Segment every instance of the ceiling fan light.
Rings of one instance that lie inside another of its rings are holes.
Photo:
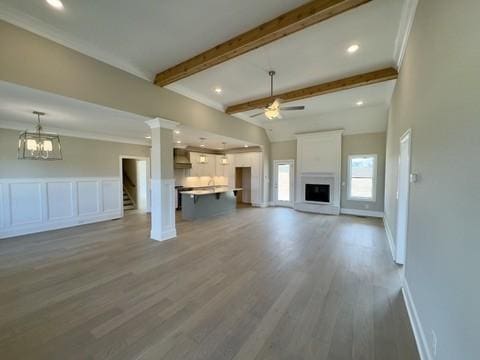
[[[270,120],[274,119],[278,117],[279,117],[279,109],[277,108],[267,108],[265,111],[265,116]]]

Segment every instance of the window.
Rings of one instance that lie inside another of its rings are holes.
[[[375,201],[376,199],[376,187],[377,165],[377,155],[350,155],[348,163],[348,199],[352,200]]]

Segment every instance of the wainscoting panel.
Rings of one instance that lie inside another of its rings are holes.
[[[162,193],[162,240],[170,239],[176,236],[175,209],[175,179],[161,179]]]
[[[20,235],[67,227],[118,218],[122,216],[121,207],[121,200],[122,196],[120,178],[114,177],[112,178],[51,178],[19,179],[0,179],[0,239]]]
[[[103,211],[105,212],[120,211],[120,198],[119,194],[121,194],[120,189],[120,184],[118,180],[102,180],[102,197]]]
[[[24,183],[13,183],[9,184],[10,210],[10,224],[13,226],[25,225],[35,223],[42,223],[42,184],[39,182],[26,182]]]
[[[74,216],[74,203],[73,183],[71,182],[61,181],[63,182],[47,182],[47,198],[48,220],[50,221],[63,219],[70,218]]]
[[[96,214],[100,212],[99,205],[100,207],[99,186],[99,182],[96,180],[84,180],[80,181],[77,181],[77,186],[78,212],[80,216]]]

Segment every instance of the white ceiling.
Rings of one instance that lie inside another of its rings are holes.
[[[37,118],[31,113],[35,110],[47,113],[41,120],[45,131],[58,133],[63,135],[149,145],[150,141],[146,137],[150,134],[150,129],[144,122],[150,118],[97,105],[58,95],[29,88],[6,82],[0,80],[0,128],[7,128],[21,130],[33,130]],[[174,134],[174,141],[180,140],[184,146],[200,146],[200,137],[208,138],[204,143],[207,147],[216,148],[223,147],[222,142],[227,142],[226,148],[233,148],[256,144],[246,143],[242,141],[205,132],[183,126],[176,128],[181,134]]]
[[[171,88],[199,98],[205,98],[224,107],[235,103],[269,95],[270,85],[268,71],[272,69],[276,71],[274,82],[274,92],[282,92],[342,78],[351,75],[395,65],[394,50],[404,0],[375,0],[371,2],[326,21],[310,27],[226,62],[176,82]],[[360,45],[360,50],[354,54],[348,54],[346,50],[348,46],[355,43]],[[217,85],[224,89],[220,96],[213,91]]]
[[[269,1],[247,0],[144,0],[132,1],[122,0],[84,1],[62,0],[65,6],[64,11],[57,11],[48,6],[44,0],[0,0],[0,18],[10,22],[142,77],[151,80],[156,73],[302,4],[306,0],[283,0]],[[274,91],[281,92],[384,67],[396,65],[406,30],[406,17],[412,17],[414,12],[408,13],[410,0],[374,0],[369,3],[192,76],[170,85],[170,89],[219,109],[238,102],[268,95],[269,91],[268,69],[277,70]],[[289,130],[288,138],[301,130],[299,118],[319,118],[334,112],[363,113],[362,109],[351,108],[358,98],[364,100],[367,107],[388,107],[394,82],[390,82],[298,101],[306,106],[306,111],[287,114],[278,126]],[[265,127],[275,126],[260,117],[251,120],[252,111],[235,116]],[[351,127],[353,123],[347,122],[347,131],[376,131],[377,127],[367,121],[364,125]],[[346,54],[346,48],[353,43],[360,44],[360,50],[354,54]],[[220,95],[213,91],[218,85],[224,90]],[[274,130],[268,132],[271,139],[275,141]]]
[[[281,0],[269,1],[247,0],[122,0],[62,0],[65,9],[61,11],[54,10],[43,0],[0,0],[0,17],[35,32],[95,57],[103,57],[103,61],[108,63],[115,62],[117,67],[151,80],[156,73],[191,57],[232,37],[304,3],[306,0]]]

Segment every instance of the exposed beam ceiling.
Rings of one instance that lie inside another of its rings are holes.
[[[233,105],[227,107],[226,113],[231,114],[248,111],[254,109],[263,108],[271,104],[274,100],[278,98],[282,100],[282,102],[289,102],[312,97],[368,85],[395,79],[397,78],[398,72],[393,68],[387,68],[353,76],[312,86],[283,93],[272,96],[257,99],[246,102]]]
[[[235,37],[204,52],[194,57],[172,67],[156,75],[154,83],[160,86],[164,86],[226,61],[298,31],[371,1],[372,0],[314,0],[277,17],[261,25]]]

